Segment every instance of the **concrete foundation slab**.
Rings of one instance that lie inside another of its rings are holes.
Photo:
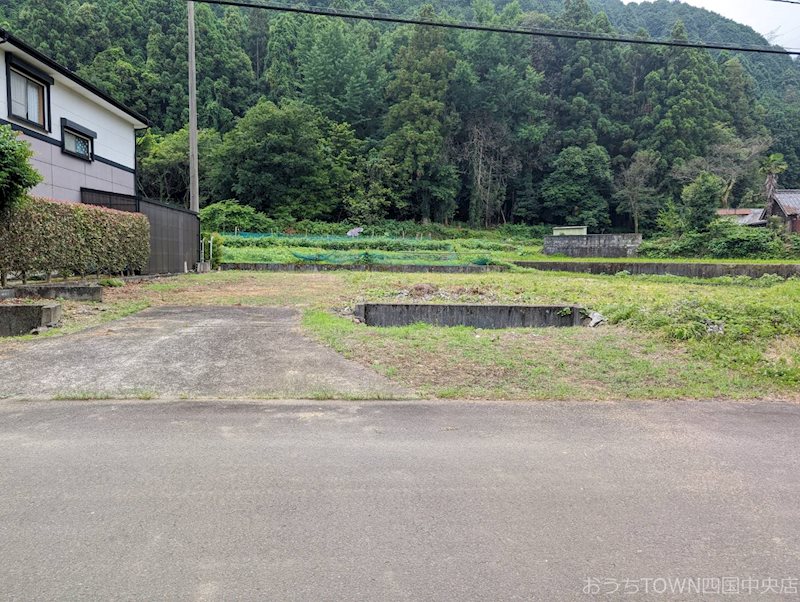
[[[364,304],[356,307],[355,312],[356,317],[369,326],[387,327],[412,325],[418,323],[424,323],[440,326],[466,326],[487,329],[520,328],[570,327],[581,326],[585,320],[586,309],[576,306],[540,306],[448,304]]]

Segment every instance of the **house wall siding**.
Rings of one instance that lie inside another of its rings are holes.
[[[33,190],[33,194],[62,200],[80,202],[80,188],[86,188],[131,195],[135,194],[135,173],[136,157],[134,124],[117,114],[101,99],[93,95],[87,90],[76,89],[77,84],[58,73],[54,73],[28,56],[4,45],[0,50],[0,123],[10,123],[23,132],[22,136],[31,146],[34,153],[33,165],[45,180]],[[51,132],[34,130],[18,122],[9,114],[7,96],[6,64],[7,50],[14,52],[15,56],[48,73],[56,80],[50,88]],[[61,121],[62,117],[97,132],[97,137],[94,141],[94,161],[88,162],[63,153],[61,148],[62,138]]]

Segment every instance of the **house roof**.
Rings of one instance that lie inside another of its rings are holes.
[[[120,102],[47,56],[0,27],[0,45],[8,43],[21,51],[71,81],[130,117],[142,127],[149,127],[150,123],[145,117]]]
[[[766,223],[766,222],[762,216],[764,211],[764,208],[736,208],[732,209],[718,209],[717,212],[718,216],[731,218],[735,220],[737,224],[747,226],[762,225]]]
[[[782,210],[787,216],[800,215],[800,189],[786,189],[784,190],[777,190],[775,194],[775,200],[780,206]]]

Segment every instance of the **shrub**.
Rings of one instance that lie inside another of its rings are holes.
[[[108,288],[120,288],[125,286],[125,281],[117,278],[109,278],[107,279],[103,279],[98,282],[100,286]]]
[[[237,231],[246,232],[268,232],[275,227],[275,223],[263,214],[259,213],[251,206],[243,205],[231,200],[226,200],[209,205],[200,210],[200,218],[203,229],[207,231],[224,232],[233,232]]]
[[[784,245],[780,238],[769,229],[763,228],[742,227],[725,220],[720,220],[710,225],[707,247],[710,256],[716,258],[754,258],[765,259],[782,257],[784,251]]]
[[[9,209],[21,199],[27,191],[42,180],[41,176],[30,166],[29,161],[33,154],[27,143],[20,139],[10,126],[0,125],[0,212]]]
[[[689,232],[677,237],[667,237],[646,241],[639,249],[640,256],[652,258],[696,258],[735,259],[776,259],[798,257],[800,246],[795,247],[791,236],[786,242],[779,233],[767,228],[755,228],[738,225],[727,220],[718,220],[708,225],[708,231],[703,233]]]
[[[693,182],[684,188],[681,197],[682,203],[685,209],[689,228],[696,231],[704,231],[716,217],[716,210],[724,193],[725,185],[721,178],[708,172],[702,172]]]
[[[211,260],[211,265],[212,269],[218,268],[221,262],[223,256],[225,243],[225,238],[217,233],[213,233],[209,234],[203,234],[204,244],[204,260],[207,261]]]
[[[0,225],[0,274],[4,283],[8,272],[27,273],[31,272],[73,274],[103,273],[116,274],[141,271],[146,267],[149,257],[149,222],[144,215],[119,211],[93,206],[27,198],[8,210]]]

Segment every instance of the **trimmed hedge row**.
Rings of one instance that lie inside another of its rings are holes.
[[[86,275],[92,273],[120,274],[142,271],[148,263],[150,250],[150,227],[148,219],[144,215],[107,209],[94,206],[61,202],[35,198],[28,198],[0,214],[0,275],[4,281],[7,274],[13,272],[24,275],[28,273],[53,273]]]

